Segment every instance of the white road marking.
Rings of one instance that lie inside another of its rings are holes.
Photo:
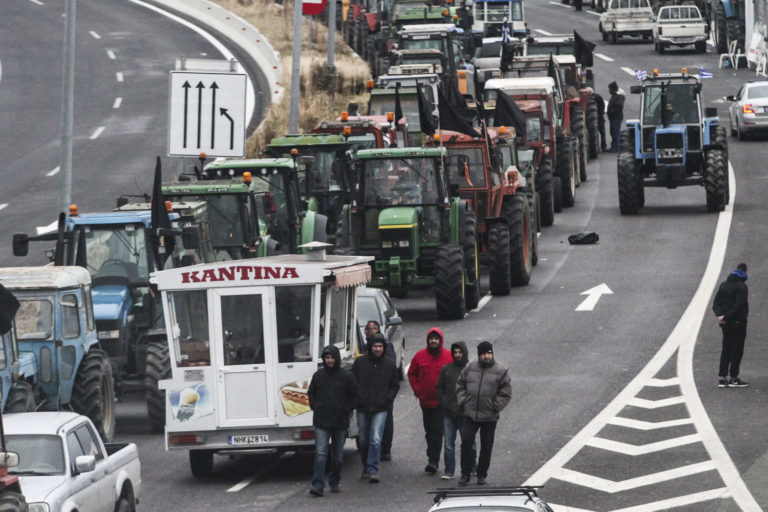
[[[124,80],[124,76],[122,72],[116,72],[116,78],[117,82],[123,82]]]
[[[261,468],[261,469],[242,481],[228,489],[226,492],[237,492],[248,486],[266,472],[270,471],[283,459],[294,454],[291,450],[282,454]]]
[[[55,168],[46,173],[47,178],[48,177],[50,177],[54,176],[60,172],[60,166],[56,166]]]
[[[570,6],[558,2],[550,1],[549,3],[556,6],[566,8],[570,8]],[[545,34],[548,35],[552,35],[550,34]]]
[[[1,204],[0,205],[0,210],[1,210],[7,207],[8,205],[7,203],[3,203]]]
[[[89,140],[94,140],[100,136],[104,130],[106,128],[103,126],[101,126],[97,128],[89,138],[91,139]]]
[[[58,226],[58,220],[57,220],[55,221],[54,221],[50,224],[46,226],[37,226],[36,229],[36,234],[38,235],[56,230]]]
[[[2,78],[2,64],[0,60],[0,81]]]
[[[116,97],[113,104],[113,109],[117,109],[120,108],[122,101],[122,97]]]
[[[636,76],[635,72],[632,68],[626,67],[621,67],[620,69],[628,74],[633,75],[631,76]]]
[[[626,455],[635,456],[644,455],[694,443],[701,442],[701,437],[697,434],[691,434],[691,435],[674,438],[642,445],[635,445],[598,437],[593,438],[586,444],[589,446]]]
[[[593,53],[593,56],[597,57],[607,62],[612,62],[615,60],[614,59],[601,53]]]
[[[483,297],[480,300],[477,307],[469,311],[473,312],[478,312],[483,309],[483,308],[492,298],[492,294],[488,293]]]
[[[594,11],[585,11],[586,13],[600,17],[601,15],[602,14]]]
[[[684,396],[679,396],[675,397],[672,397],[660,400],[649,400],[637,397],[634,397],[627,401],[627,405],[650,410],[653,410],[674,405],[684,404],[686,400]]]
[[[621,481],[614,481],[590,475],[566,468],[561,468],[554,474],[553,478],[607,493],[613,494],[672,480],[717,469],[714,461],[709,460],[645,475]]]
[[[575,311],[593,311],[597,303],[603,294],[613,294],[612,290],[604,283],[603,283],[583,292],[579,295],[587,295],[587,298],[576,307]]]
[[[624,508],[612,512],[650,512],[663,510],[667,510],[692,504],[699,503],[716,499],[726,499],[731,497],[727,488],[720,488],[668,499],[642,505]]]
[[[92,30],[88,32],[93,38],[98,40],[101,39],[101,36],[96,32]]]
[[[107,50],[106,52],[109,59],[114,60],[116,59],[116,56],[113,50]]]
[[[552,35],[551,33],[541,29],[534,29],[534,31],[542,35],[546,36],[550,36]]]
[[[684,418],[673,420],[655,422],[651,422],[639,420],[619,416],[610,419],[607,423],[614,425],[621,426],[638,430],[648,431],[666,428],[670,428],[694,423],[693,418]]]
[[[673,378],[662,379],[654,378],[650,380],[647,384],[647,386],[658,387],[665,387],[678,386],[680,383],[680,379],[677,377],[671,377]]]
[[[38,0],[29,0],[30,2],[41,6],[45,5],[42,1]]]

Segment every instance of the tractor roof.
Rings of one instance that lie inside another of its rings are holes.
[[[363,159],[409,158],[432,157],[439,157],[446,154],[444,148],[436,147],[411,147],[409,148],[399,148],[371,149],[361,150],[357,152],[357,159]]]
[[[162,189],[164,194],[171,195],[201,195],[226,193],[235,194],[247,192],[249,188],[247,184],[243,183],[242,178],[235,178],[233,179],[216,179],[185,182],[175,182],[171,184],[163,185]]]
[[[151,223],[151,212],[149,203],[139,203],[143,206],[134,209],[129,205],[125,205],[119,210],[110,212],[96,213],[81,213],[75,216],[67,216],[66,221],[70,227],[78,226],[134,224],[141,223],[148,227]],[[170,214],[172,221],[179,217],[175,214]]]
[[[293,167],[293,160],[289,158],[262,158],[258,159],[225,159],[213,162],[205,166],[205,171],[222,169],[224,170],[233,169],[246,170],[251,168],[274,167]]]
[[[511,92],[514,94],[551,94],[554,90],[555,85],[554,80],[550,77],[521,77],[517,78],[506,78],[490,79],[485,82],[484,90],[501,90],[505,92]]]
[[[701,83],[698,75],[680,72],[678,73],[660,73],[656,75],[653,73],[648,73],[642,82],[642,85],[654,85],[661,82],[665,83],[669,82],[680,83],[687,83],[692,84]]]
[[[270,148],[290,148],[296,146],[308,146],[331,145],[342,145],[346,144],[346,140],[338,134],[290,134],[275,138],[271,140],[267,147]]]
[[[449,32],[463,33],[463,30],[450,23],[444,23],[440,24],[437,23],[433,24],[417,24],[405,26],[398,32],[403,35],[410,36],[417,34],[437,34]]]
[[[31,290],[72,288],[91,283],[91,277],[87,269],[77,266],[59,266],[48,265],[37,267],[12,267],[0,268],[0,284],[11,290]]]
[[[317,125],[313,132],[322,133],[327,129],[333,133],[343,130],[344,126],[349,126],[353,132],[380,130],[389,130],[390,124],[387,120],[386,116],[382,115],[380,116],[359,116],[350,117],[346,122],[339,119],[331,121],[323,121]]]
[[[576,59],[574,55],[553,55],[553,60],[559,65],[567,65],[576,64]]]

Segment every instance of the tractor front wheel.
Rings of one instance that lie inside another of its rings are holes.
[[[595,159],[598,157],[600,148],[600,139],[598,118],[597,105],[593,94],[588,98],[586,118],[588,141],[588,153],[589,159]],[[586,170],[582,179],[586,181]]]
[[[476,217],[474,212],[471,207],[467,205],[466,208],[461,210],[463,219],[462,221],[463,231],[462,248],[466,275],[469,281],[465,287],[466,296],[465,301],[467,310],[475,309],[478,306],[480,298],[480,287],[476,230]]]
[[[552,168],[549,156],[547,154],[543,158],[540,166],[536,173],[535,182],[535,187],[540,197],[540,205],[541,225],[545,227],[551,226],[554,222],[554,212],[555,214],[554,202],[553,181]]]
[[[588,150],[589,143],[587,130],[585,124],[585,113],[579,104],[574,104],[571,108],[571,131],[577,142],[577,149],[579,168],[579,181],[587,181],[587,163],[589,159]]]
[[[159,341],[149,342],[147,346],[144,380],[145,397],[150,425],[154,432],[163,432],[166,421],[166,412],[165,391],[158,388],[158,381],[171,377],[170,357],[167,342]]]
[[[489,285],[491,293],[496,296],[509,295],[511,288],[510,249],[509,230],[505,223],[496,223],[491,226],[489,233]]]
[[[466,312],[464,281],[464,255],[461,247],[457,245],[443,245],[437,249],[435,264],[435,292],[438,317],[442,319],[462,319]]]
[[[575,190],[576,186],[575,169],[575,164],[574,160],[575,154],[573,150],[571,139],[569,136],[558,137],[557,144],[557,153],[556,158],[557,166],[557,175],[561,178],[562,186],[562,205],[566,207],[574,206],[575,201]]]
[[[509,227],[510,257],[510,265],[511,285],[516,286],[528,285],[532,270],[532,251],[531,212],[527,198],[522,194],[515,194],[506,198],[502,206],[502,215],[507,222]]]
[[[74,411],[89,417],[96,427],[103,440],[111,443],[115,429],[115,423],[114,404],[115,400],[114,383],[111,366],[108,360],[106,353],[100,350],[90,349],[85,355],[78,369],[72,391],[71,404]]]
[[[726,166],[724,159],[723,151],[719,149],[711,149],[705,153],[704,168],[704,185],[706,192],[706,198],[707,210],[710,212],[716,212],[723,211],[726,203],[725,180],[726,174],[724,170]]]
[[[20,380],[13,383],[10,389],[6,402],[4,412],[7,413],[32,412],[36,410],[34,391],[30,383],[24,380]]]
[[[621,152],[618,157],[617,173],[620,211],[622,215],[637,214],[641,206],[641,201],[642,183],[638,178],[637,163],[632,153],[627,153]]]
[[[23,495],[19,493],[8,490],[4,490],[0,496],[0,512],[28,512],[28,505]]]

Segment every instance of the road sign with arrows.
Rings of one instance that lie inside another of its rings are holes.
[[[246,75],[237,73],[209,73],[178,71],[171,71],[168,154],[175,156],[197,156],[204,151],[208,157],[229,157],[244,156],[245,151]]]

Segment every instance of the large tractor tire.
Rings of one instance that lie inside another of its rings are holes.
[[[462,249],[464,260],[465,271],[469,282],[465,286],[465,305],[467,310],[475,309],[478,306],[480,298],[480,283],[478,263],[478,257],[476,227],[476,216],[471,207],[467,205],[461,212],[461,225],[463,229],[462,236]]]
[[[535,187],[540,197],[539,209],[540,211],[541,225],[545,227],[553,226],[555,210],[554,203],[553,180],[551,161],[549,155],[545,155],[542,159],[541,165],[537,171],[535,181]]]
[[[509,228],[503,223],[494,223],[489,230],[489,253],[488,257],[489,273],[489,287],[492,295],[496,296],[509,295],[511,288],[510,251]]]
[[[571,131],[578,144],[579,181],[586,181],[587,177],[587,163],[589,159],[588,152],[588,135],[585,120],[585,112],[578,103],[571,106]]]
[[[728,49],[728,27],[723,3],[718,1],[715,9],[716,12],[715,16],[716,20],[715,25],[715,33],[713,34],[716,46],[716,53],[727,53]]]
[[[724,210],[726,203],[726,175],[725,171],[726,165],[724,158],[723,151],[719,149],[711,149],[705,153],[703,174],[707,208],[708,212],[719,212]]]
[[[562,206],[569,207],[574,205],[575,191],[576,185],[574,156],[569,136],[559,136],[557,142],[556,171],[562,182]]]
[[[532,271],[533,235],[531,228],[531,210],[527,198],[522,194],[517,194],[505,198],[502,208],[502,216],[506,221],[509,229],[510,261],[510,280],[512,286],[523,286],[529,283]]]
[[[617,173],[620,211],[622,215],[638,214],[641,205],[642,182],[638,178],[638,165],[633,154],[623,152],[618,155]]]
[[[589,159],[595,159],[598,157],[600,150],[600,138],[598,116],[596,102],[593,94],[588,100],[586,116],[586,121],[588,141],[588,153]],[[586,174],[583,179],[586,180]]]
[[[728,42],[729,44],[733,41],[738,41],[737,46],[737,51],[743,51],[744,47],[744,41],[745,35],[742,27],[738,19],[731,19],[726,21]]]
[[[166,341],[154,341],[147,344],[146,361],[144,380],[145,397],[150,426],[153,432],[160,433],[164,431],[166,420],[166,399],[164,390],[159,389],[158,382],[171,377],[171,370],[169,349]]]
[[[74,411],[89,417],[96,427],[103,440],[111,443],[115,430],[115,418],[114,405],[115,401],[114,382],[111,365],[105,352],[95,349],[90,349],[85,355],[78,369],[72,391],[71,404]]]
[[[189,450],[189,457],[190,469],[193,476],[197,478],[208,476],[213,472],[213,452],[209,450]]]
[[[578,189],[581,183],[581,150],[579,142],[575,135],[570,135],[570,142],[571,150],[573,154],[574,168],[574,173],[575,185]]]
[[[28,512],[29,508],[24,496],[22,494],[9,490],[5,490],[0,495],[0,512]]]
[[[466,304],[464,282],[464,257],[462,248],[457,245],[443,245],[438,248],[435,263],[435,293],[438,318],[443,319],[462,319],[466,312]]]
[[[562,179],[558,176],[554,176],[552,181],[553,197],[553,202],[554,212],[558,213],[562,212],[563,205],[562,192]]]
[[[36,408],[33,386],[26,381],[20,380],[13,383],[10,389],[6,402],[4,412],[7,413],[34,412]]]
[[[630,153],[634,154],[635,150],[634,134],[634,130],[622,130],[620,133],[620,153]]]
[[[714,128],[713,140],[715,144],[720,145],[723,151],[725,167],[724,171],[725,173],[725,182],[726,206],[730,201],[729,174],[728,171],[729,156],[728,149],[728,140],[726,128],[723,126],[718,126]]]

